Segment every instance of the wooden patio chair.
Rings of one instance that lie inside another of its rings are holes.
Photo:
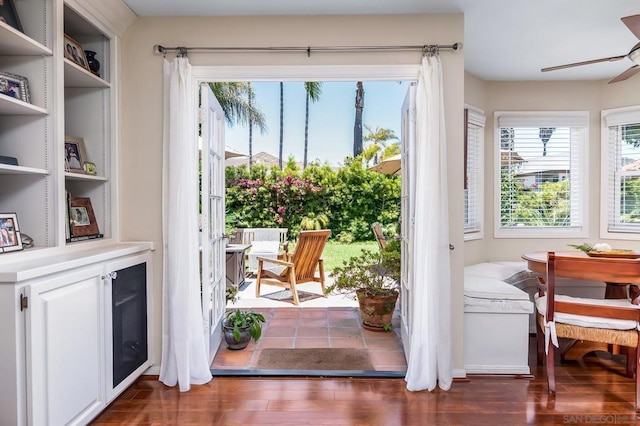
[[[294,253],[288,255],[282,260],[258,257],[258,269],[256,283],[256,297],[260,297],[260,287],[262,283],[268,284],[290,289],[292,293],[294,304],[299,306],[299,300],[296,285],[307,282],[320,282],[322,291],[322,295],[326,298],[325,280],[323,264],[321,256],[331,230],[316,230],[314,231],[301,231],[298,240]],[[316,276],[316,270],[320,272]]]
[[[555,395],[554,346],[559,347],[557,338],[566,338],[578,341],[586,341],[626,347],[627,357],[627,375],[635,373],[635,411],[640,414],[640,375],[637,368],[640,359],[638,350],[640,315],[640,306],[632,303],[631,299],[595,299],[571,297],[555,293],[556,277],[564,277],[585,280],[595,280],[613,284],[623,285],[640,282],[640,260],[614,258],[561,256],[549,251],[548,255],[546,279],[540,279],[540,290],[536,296],[537,320],[537,358],[540,365],[546,357],[546,370],[549,394]]]
[[[380,224],[376,222],[372,225],[372,229],[378,243],[380,250],[382,250],[386,248],[387,242],[384,236],[383,231]]]

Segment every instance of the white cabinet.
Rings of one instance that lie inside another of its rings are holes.
[[[103,322],[105,309],[102,277],[105,266],[97,265],[28,285],[26,289],[29,305],[26,310],[27,320],[26,327],[28,338],[27,364],[31,379],[29,385],[31,396],[29,403],[29,412],[33,415],[29,423],[36,425],[63,425],[71,423],[81,424],[86,423],[101,411],[105,404],[104,369],[101,365],[105,350],[105,336]]]
[[[138,271],[133,278],[139,281],[143,289],[145,330],[141,346],[148,348],[149,326],[153,323],[149,310],[149,283],[152,282],[150,244],[128,243],[80,251],[74,255],[67,254],[51,256],[29,261],[28,265],[0,266],[0,321],[4,326],[0,328],[0,378],[0,425],[45,425],[86,424],[150,366],[151,353],[145,348],[144,358],[115,386],[113,380],[114,340],[112,297],[113,287],[119,284],[114,273],[133,267]]]

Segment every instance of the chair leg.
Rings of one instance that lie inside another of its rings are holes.
[[[624,347],[624,352],[625,350],[627,360],[626,365],[626,377],[633,378],[636,371],[637,359],[637,348],[629,347]]]
[[[555,379],[555,365],[554,346],[551,340],[549,343],[548,352],[546,356],[546,369],[548,384],[548,393],[554,396],[556,392]]]
[[[296,306],[299,305],[299,299],[297,290],[296,286],[295,269],[296,268],[292,267],[289,272],[290,276],[289,282],[291,287],[292,294],[294,303]]]
[[[537,365],[543,365],[545,355],[544,351],[544,347],[545,339],[544,332],[538,321],[536,316],[536,338],[537,360]]]
[[[326,298],[327,297],[325,285],[325,277],[324,272],[323,261],[321,258],[319,261],[319,270],[320,282],[322,291],[322,295]]]
[[[256,298],[260,298],[260,288],[263,265],[263,261],[262,260],[258,260],[258,271],[256,281]]]
[[[635,407],[637,415],[640,414],[640,375],[638,369],[638,365],[640,365],[640,351],[638,345],[634,349],[633,357],[635,362],[635,393],[636,396]],[[628,356],[631,357],[631,350]],[[639,333],[639,340],[640,338],[640,331]]]

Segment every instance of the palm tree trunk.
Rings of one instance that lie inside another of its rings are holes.
[[[249,168],[251,171],[253,161],[252,148],[252,133],[253,121],[251,117],[251,115],[248,120],[249,140]],[[253,97],[251,92],[250,90],[248,96],[248,100],[249,108],[253,107],[252,106]],[[249,85],[250,87],[250,82]]]
[[[354,138],[353,151],[354,157],[361,154],[363,150],[362,119],[362,114],[364,106],[364,91],[362,82],[358,80],[355,101],[355,108],[356,110],[354,128]]]
[[[279,156],[279,166],[282,171],[283,165],[283,82],[280,82],[280,123]]]
[[[310,96],[308,90],[306,94],[305,113],[305,126],[304,147],[303,168],[306,168],[307,164],[308,144],[308,133],[309,111],[309,100]]]

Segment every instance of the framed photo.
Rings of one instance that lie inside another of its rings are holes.
[[[86,57],[86,55],[81,44],[76,41],[72,38],[65,34],[64,37],[64,57],[75,63],[88,71],[90,71]]]
[[[3,253],[22,250],[23,248],[22,240],[19,227],[16,213],[0,213],[0,253]]]
[[[79,237],[97,235],[99,234],[99,230],[91,203],[90,197],[69,197],[69,211],[70,231],[71,237]]]
[[[24,102],[30,102],[30,94],[28,80],[26,77],[2,71],[0,71],[0,93],[20,100]]]
[[[0,0],[0,21],[5,23],[21,32],[24,32],[21,24],[15,7],[14,0]]]
[[[82,138],[67,135],[65,138],[65,148],[64,152],[65,156],[65,170],[75,173],[85,173],[84,164],[87,159],[84,147],[84,143]]]

